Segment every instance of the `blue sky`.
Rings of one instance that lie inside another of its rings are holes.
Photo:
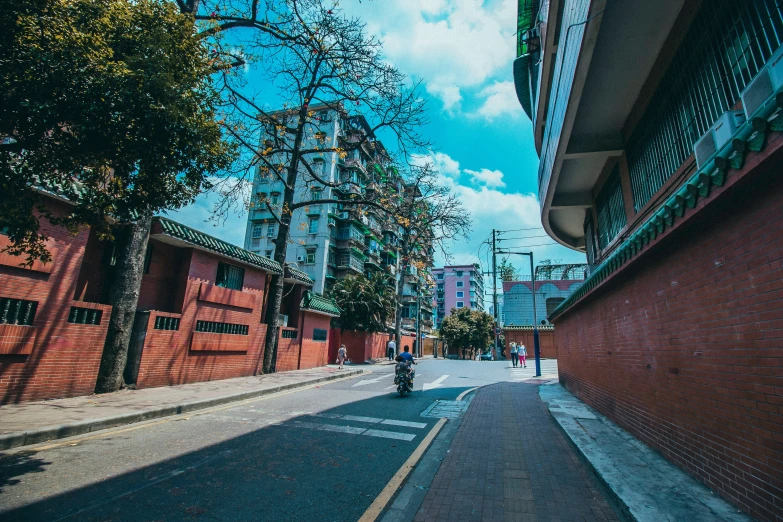
[[[512,68],[515,51],[516,0],[342,0],[341,6],[347,14],[358,17],[367,23],[367,31],[383,39],[385,58],[414,78],[423,80],[429,102],[431,124],[424,130],[437,145],[429,157],[440,169],[443,179],[460,197],[473,219],[473,231],[469,239],[456,242],[449,247],[450,261],[455,263],[486,262],[486,249],[478,249],[493,229],[518,231],[500,236],[513,239],[499,245],[534,251],[536,258],[567,262],[584,262],[584,255],[555,244],[541,228],[536,179],[538,160],[533,144],[531,125],[514,95]],[[202,196],[194,205],[170,214],[172,218],[241,246],[244,240],[246,213],[239,211],[220,223],[210,222],[215,195]],[[510,261],[520,267],[528,266],[521,257]],[[446,258],[438,254],[435,263],[442,264]]]

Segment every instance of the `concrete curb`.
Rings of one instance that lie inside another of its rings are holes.
[[[130,413],[55,426],[50,426],[24,432],[18,432],[0,435],[0,451],[83,434],[123,425],[136,423],[149,420],[186,413],[221,405],[299,388],[365,373],[363,369],[346,370],[346,372],[305,381],[286,384],[274,387],[237,393],[220,397],[216,397]]]

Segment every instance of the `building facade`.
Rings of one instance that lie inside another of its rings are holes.
[[[514,70],[518,98],[533,122],[534,141],[540,157],[538,176],[542,221],[546,232],[560,244],[586,253],[591,268],[588,278],[548,316],[555,326],[560,381],[572,392],[758,520],[783,520],[783,350],[779,341],[783,314],[783,184],[783,124],[783,11],[775,0],[679,0],[608,2],[585,0],[520,1],[518,55]]]
[[[467,265],[455,265],[436,268],[432,271],[436,286],[433,301],[436,311],[435,327],[438,329],[444,318],[449,316],[452,310],[464,307],[484,311],[484,286],[483,275],[479,264],[469,264]]]
[[[429,295],[433,249],[428,247],[414,254],[419,268],[410,265],[407,274],[400,274],[399,244],[404,231],[383,210],[370,205],[344,205],[329,203],[294,210],[291,220],[290,241],[286,254],[286,263],[295,266],[314,280],[315,293],[327,292],[334,282],[349,275],[385,273],[394,286],[404,275],[403,308],[403,328],[414,331],[418,296]],[[310,140],[312,146],[330,150],[309,159],[319,176],[334,187],[313,182],[310,176],[300,175],[295,197],[296,201],[339,199],[348,199],[354,195],[379,199],[397,194],[405,195],[407,188],[405,182],[390,162],[382,143],[374,137],[364,117],[326,106],[312,106],[314,131]],[[244,248],[267,258],[273,257],[278,224],[265,204],[254,204],[249,212]],[[259,173],[255,178],[253,187],[254,201],[269,203],[277,211],[283,194],[282,181]],[[431,331],[433,320],[433,310],[430,299],[421,299],[422,330]],[[336,148],[344,150],[344,154],[330,151]],[[268,142],[265,134],[260,143]]]
[[[124,382],[140,388],[179,384],[253,375],[261,372],[267,326],[264,321],[269,275],[283,273],[278,263],[168,219],[159,216],[153,220],[124,378]],[[75,235],[42,219],[40,233],[45,236],[52,262],[22,266],[23,258],[0,253],[0,404],[93,394],[111,313],[107,298],[116,260],[112,243],[101,240],[86,226]],[[288,266],[284,275],[286,296],[281,311],[287,318],[280,332],[276,370],[281,371],[327,365],[330,319],[341,312],[333,302],[312,292],[313,281],[305,274]],[[68,203],[52,198],[45,205],[54,214],[69,212]],[[0,234],[0,247],[9,245],[7,237]]]
[[[588,269],[587,265],[542,265],[536,268],[536,297],[535,302],[536,314],[533,313],[533,304],[532,281],[503,281],[503,291],[502,326],[531,326],[536,322],[540,325],[549,323],[548,316],[578,288],[584,280]]]

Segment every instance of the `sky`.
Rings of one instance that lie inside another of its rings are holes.
[[[573,263],[585,262],[584,255],[556,244],[542,229],[537,191],[538,158],[533,143],[532,126],[516,98],[511,67],[515,56],[516,0],[342,0],[340,7],[349,15],[361,18],[367,25],[367,31],[383,40],[385,58],[411,77],[422,81],[428,101],[430,124],[423,130],[437,145],[427,156],[440,170],[443,180],[461,199],[473,222],[471,236],[449,244],[447,256],[438,252],[435,265],[481,262],[483,270],[488,270],[489,249],[481,245],[495,229],[500,231],[498,247],[533,251],[536,260],[549,259],[554,262]],[[235,244],[243,245],[247,213],[239,211],[218,222],[211,220],[215,195],[205,195],[194,204],[169,215],[176,220]],[[529,274],[528,261],[519,255],[508,259],[525,274]]]

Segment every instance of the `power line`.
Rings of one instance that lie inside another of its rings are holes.
[[[549,234],[545,234],[543,235],[525,236],[521,237],[505,238],[498,238],[497,241],[505,241],[512,240],[525,239],[546,238],[550,238]]]
[[[502,234],[511,232],[526,231],[536,231],[543,230],[543,227],[539,226],[540,227],[525,228],[515,229],[511,229],[503,231],[497,231],[498,234]]]

